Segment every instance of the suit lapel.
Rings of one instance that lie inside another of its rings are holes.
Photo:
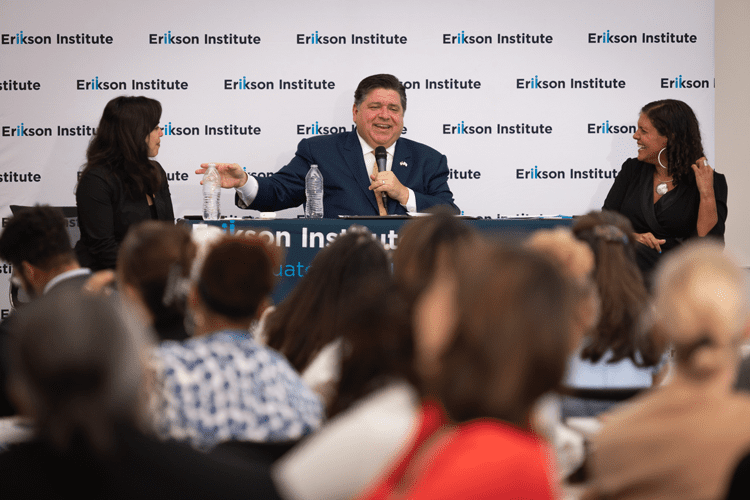
[[[345,155],[345,160],[351,171],[353,177],[376,213],[378,213],[377,201],[373,192],[369,190],[370,182],[369,176],[365,175],[366,167],[364,161],[364,156],[356,130],[349,133],[344,145]]]

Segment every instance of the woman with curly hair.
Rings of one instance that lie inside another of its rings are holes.
[[[174,222],[173,206],[165,172],[159,163],[150,159],[158,155],[163,132],[159,126],[162,109],[158,101],[143,96],[135,97],[120,96],[108,102],[87,151],[87,162],[81,174],[76,191],[76,200],[81,234],[81,238],[76,245],[76,252],[81,265],[96,271],[115,268],[118,250],[130,226],[140,221],[153,219]]]
[[[626,216],[634,227],[639,268],[648,275],[662,253],[671,250],[688,238],[712,236],[723,240],[727,210],[727,184],[724,175],[714,172],[704,155],[698,121],[692,109],[682,101],[668,99],[649,103],[642,108],[634,137],[638,146],[638,156],[625,162],[606,198],[603,209],[616,211]]]

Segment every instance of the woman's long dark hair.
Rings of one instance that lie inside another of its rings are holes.
[[[341,378],[336,387],[336,394],[328,407],[329,417],[344,410],[357,400],[391,380],[399,378],[411,379],[412,341],[408,317],[393,287],[389,260],[381,242],[364,228],[350,228],[346,234],[341,235],[316,255],[308,271],[288,296],[266,320],[267,345],[280,351],[297,371],[303,372],[323,348],[337,339],[341,339]]]
[[[641,330],[641,318],[647,307],[649,296],[635,259],[636,251],[632,225],[626,217],[614,211],[589,212],[578,219],[572,230],[575,237],[587,243],[594,253],[595,259],[594,277],[601,300],[601,315],[598,323],[589,335],[588,341],[581,353],[581,358],[597,363],[608,350],[612,352],[611,363],[629,358],[638,366],[654,366],[659,362],[660,356],[649,336]]]
[[[668,99],[651,102],[647,104],[640,111],[647,116],[659,134],[667,138],[667,144],[665,153],[668,165],[668,174],[674,178],[676,184],[682,182],[695,183],[695,177],[691,167],[698,159],[704,156],[699,125],[698,121],[692,109],[685,103],[679,100]]]
[[[267,345],[278,350],[285,355],[295,369],[301,372],[305,370],[322,348],[339,337],[347,335],[347,327],[341,321],[346,312],[361,308],[361,303],[374,296],[384,296],[392,280],[387,255],[379,240],[374,240],[370,231],[350,230],[345,234],[337,237],[331,244],[316,255],[306,275],[302,278],[289,295],[266,320]]]
[[[137,198],[147,194],[155,194],[166,180],[149,159],[146,137],[159,125],[162,109],[160,103],[156,100],[141,96],[135,97],[121,96],[111,100],[106,105],[98,127],[88,146],[86,164],[80,176],[84,176],[94,168],[108,167],[120,178],[129,197]]]

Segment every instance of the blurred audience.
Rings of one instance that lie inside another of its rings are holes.
[[[744,272],[723,254],[720,244],[710,242],[689,243],[664,258],[655,275],[654,328],[659,337],[674,346],[675,364],[670,381],[634,399],[632,403],[609,415],[593,443],[590,470],[592,477],[591,498],[625,499],[650,498],[687,500],[725,498],[734,471],[741,459],[750,452],[750,396],[733,388],[737,373],[738,347],[750,332],[750,313]],[[736,480],[743,480],[747,492],[747,475]]]
[[[434,215],[417,220],[405,225],[399,236],[399,245],[394,255],[393,271],[396,285],[405,303],[408,315],[415,321],[414,312],[415,306],[422,295],[435,280],[439,280],[442,289],[450,292],[455,283],[456,267],[462,256],[468,255],[481,239],[477,231],[472,227],[444,210],[438,210]],[[433,382],[439,373],[440,367],[439,359],[450,342],[453,329],[447,323],[441,331],[422,329],[414,336],[415,348],[414,366],[419,376],[418,390],[427,407],[431,407],[434,394]],[[430,311],[443,321],[448,322],[453,320],[440,307]]]
[[[577,305],[574,309],[575,317],[575,327],[571,336],[569,346],[571,350],[576,350],[584,339],[588,336],[599,321],[601,310],[601,301],[593,279],[593,275],[595,271],[595,259],[592,250],[584,243],[575,237],[568,228],[559,227],[551,230],[536,230],[524,243],[525,247],[550,260],[564,276],[571,280],[574,287],[574,294]]]
[[[392,371],[389,365],[390,356],[384,356],[382,339],[390,330],[378,331],[374,326],[379,324],[376,314],[387,313],[392,281],[388,256],[381,242],[375,239],[370,231],[360,226],[353,226],[316,254],[307,272],[287,297],[266,317],[262,334],[265,338],[268,346],[278,350],[326,400],[329,416],[335,415],[369,392],[385,384]],[[356,364],[351,364],[350,359],[356,359]]]
[[[186,304],[190,273],[196,253],[196,244],[192,241],[190,231],[187,227],[159,221],[147,221],[132,227],[123,241],[118,256],[116,271],[118,288],[129,298],[139,304],[146,314],[160,340],[185,340],[188,336],[185,324]]]
[[[601,433],[594,439],[588,469],[592,480],[586,498],[744,498],[750,490],[750,395],[736,391],[740,344],[750,332],[750,302],[742,271],[712,242],[689,243],[667,255],[655,276],[655,295],[651,301],[635,261],[635,241],[629,220],[614,212],[592,212],[578,219],[574,228],[535,232],[522,247],[489,242],[463,221],[441,211],[405,224],[393,259],[369,230],[355,225],[320,251],[292,293],[264,319],[263,344],[250,333],[270,299],[282,250],[255,237],[203,234],[201,249],[187,228],[156,220],[134,225],[121,244],[116,270],[94,275],[78,265],[61,212],[39,205],[13,217],[0,236],[0,257],[13,265],[14,277],[35,299],[0,325],[0,368],[9,369],[8,394],[19,414],[33,422],[33,438],[0,453],[0,497],[208,498],[365,499],[558,498],[558,464],[543,435],[560,451],[560,434],[537,418],[541,399],[555,390],[582,391],[649,388],[658,381],[668,345],[676,360],[669,380],[614,409],[615,400],[564,399],[562,416],[592,416],[608,410]],[[125,300],[78,292],[114,284]],[[161,343],[154,347],[140,319],[152,326]],[[291,448],[269,471],[266,465]]]
[[[635,260],[637,242],[634,238],[632,226],[628,219],[614,211],[590,212],[577,219],[573,229],[574,236],[589,245],[595,258],[594,280],[598,291],[601,305],[598,323],[586,337],[577,352],[571,357],[564,383],[567,388],[590,390],[593,394],[600,393],[602,399],[586,399],[578,397],[564,397],[562,404],[563,418],[571,416],[595,416],[617,404],[618,400],[606,399],[606,389],[641,389],[651,387],[663,365],[663,349],[658,348],[651,336],[643,329],[642,318],[650,298]]]
[[[67,228],[67,221],[60,210],[46,205],[39,205],[23,210],[11,217],[0,235],[0,258],[13,266],[12,279],[32,298],[46,294],[52,291],[59,292],[78,289],[84,284],[90,273],[89,269],[81,268],[72,248]],[[5,382],[7,378],[7,336],[13,320],[13,314],[0,323],[0,416],[7,416],[15,414],[15,409],[7,397]]]
[[[529,429],[530,411],[537,398],[557,386],[563,374],[572,336],[581,335],[577,308],[581,306],[579,288],[549,260],[531,251],[480,244],[464,252],[461,264],[448,273],[453,283],[445,280],[446,273],[437,270],[430,285],[417,301],[414,308],[415,337],[450,339],[439,360],[440,368],[433,386],[450,419],[429,433],[421,432],[380,484],[370,489],[362,498],[478,498],[555,498],[554,459],[544,442]]]
[[[335,310],[335,314],[346,314],[349,326],[340,333],[345,342],[347,355],[343,358],[340,390],[340,401],[351,406],[342,410],[317,433],[275,464],[274,477],[285,498],[331,500],[352,498],[383,473],[402,447],[419,431],[421,412],[417,380],[412,366],[414,349],[409,311],[420,290],[428,284],[437,267],[438,254],[457,255],[461,247],[476,234],[473,229],[451,215],[442,213],[408,222],[399,234],[399,245],[393,258],[397,289],[384,285],[393,278],[381,276],[384,264],[382,247],[369,233],[365,236],[340,236],[325,251],[341,255],[343,248],[350,248],[349,259],[353,263],[352,241],[357,240],[359,252],[377,256],[375,270],[365,274],[382,282],[368,285],[359,278],[360,285],[370,287],[370,291],[358,290],[355,295],[359,300],[346,302],[348,307]],[[432,417],[441,413],[433,403],[426,412]],[[337,270],[343,266],[342,262],[327,266]]]
[[[599,320],[600,300],[597,290],[592,278],[595,263],[593,252],[587,244],[577,239],[568,227],[559,227],[552,229],[539,229],[523,242],[526,247],[548,258],[574,283],[579,305],[576,309],[576,326],[569,339],[569,353],[577,352],[583,339],[587,337]],[[583,436],[564,425],[562,419],[560,387],[557,390],[544,395],[537,402],[533,410],[531,423],[533,430],[543,436],[553,447],[555,451],[557,470],[560,477],[567,477],[581,466],[585,459],[585,446]]]
[[[11,365],[10,391],[21,413],[37,424],[34,440],[14,445],[0,455],[0,498],[210,498],[247,498],[249,491],[256,498],[278,498],[266,470],[260,467],[242,467],[232,462],[215,460],[182,445],[160,442],[146,433],[142,361],[146,338],[144,332],[126,319],[126,313],[110,299],[68,291],[64,294],[49,294],[24,307],[13,326],[10,345]]]
[[[201,450],[208,450],[224,441],[261,442],[294,442],[321,426],[324,415],[323,405],[283,356],[268,347],[258,344],[248,333],[249,327],[259,314],[261,305],[271,293],[274,283],[273,268],[279,264],[276,250],[257,238],[228,236],[219,240],[207,254],[197,282],[191,286],[188,301],[194,325],[193,337],[184,341],[165,341],[156,350],[156,368],[162,385],[155,414],[157,430],[162,437],[184,441]]]

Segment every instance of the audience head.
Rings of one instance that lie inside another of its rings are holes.
[[[181,340],[185,338],[184,322],[187,290],[191,269],[196,253],[196,244],[192,241],[190,231],[186,226],[160,221],[146,221],[130,228],[119,250],[117,264],[117,280],[120,286],[144,305],[153,321],[154,328],[161,340]]]
[[[580,240],[588,244],[594,254],[596,263],[594,275],[601,302],[601,314],[597,326],[590,334],[588,340],[581,353],[581,358],[597,362],[607,351],[611,351],[613,361],[629,358],[637,365],[653,366],[659,362],[660,354],[649,336],[642,328],[642,317],[649,299],[648,293],[635,259],[636,245],[632,225],[626,217],[614,211],[595,211],[578,218],[573,228],[573,234]]]
[[[13,267],[14,275],[20,279],[25,291],[32,295],[39,295],[50,280],[65,270],[78,267],[78,263],[71,245],[67,227],[67,221],[60,210],[46,205],[39,205],[22,210],[12,217],[0,235],[0,258],[10,263]]]
[[[665,99],[646,104],[641,110],[641,114],[646,116],[658,133],[667,139],[666,150],[662,155],[662,162],[667,165],[669,175],[674,177],[676,182],[681,182],[687,179],[695,178],[690,166],[704,155],[699,124],[697,118],[689,105],[682,101],[671,99]]]
[[[126,319],[121,309],[110,299],[72,291],[65,294],[45,295],[20,310],[9,336],[9,353],[10,365],[9,390],[21,414],[32,418],[43,436],[63,450],[74,440],[83,439],[96,450],[103,453],[110,450],[114,428],[118,424],[140,426],[143,416],[142,357],[146,336]]]
[[[586,244],[576,239],[568,228],[558,227],[554,229],[543,229],[535,231],[525,242],[525,247],[551,260],[558,268],[561,273],[571,279],[574,285],[575,300],[578,305],[575,309],[575,321],[569,337],[570,352],[576,349],[583,338],[589,334],[599,318],[600,308],[600,301],[592,277],[595,263],[592,251]]]
[[[220,318],[226,322],[247,326],[260,314],[263,305],[272,291],[275,283],[274,268],[278,267],[281,259],[279,249],[254,236],[225,236],[217,241],[207,254],[201,268],[198,280],[194,287],[194,296],[200,307],[195,307],[197,334],[208,333],[215,330],[209,325],[202,323],[199,317],[208,315]]]
[[[387,364],[388,359],[376,358],[382,352],[377,345],[388,332],[374,332],[373,327],[379,320],[378,314],[390,314],[386,302],[392,293],[391,286],[392,281],[388,256],[381,242],[366,228],[353,226],[346,233],[339,236],[316,255],[306,273],[287,297],[266,320],[266,333],[268,345],[283,353],[295,369],[303,371],[324,347],[338,338],[342,338],[351,357],[358,357],[370,351],[371,360],[359,359],[362,366],[370,364],[369,370],[380,364]]]
[[[525,243],[526,247],[549,257],[559,264],[561,271],[579,283],[587,283],[593,273],[595,266],[594,254],[586,245],[577,240],[569,229],[561,227],[553,229],[540,229],[531,234]]]
[[[455,314],[455,335],[443,358],[439,386],[440,399],[452,420],[461,422],[481,417],[498,418],[523,427],[527,424],[532,405],[543,394],[557,387],[564,373],[570,343],[569,335],[576,322],[576,309],[580,306],[578,285],[561,271],[559,265],[535,252],[518,248],[502,247],[492,244],[474,248],[456,275],[455,292],[443,293],[432,284],[417,308],[417,314],[424,314],[426,306],[437,310],[445,308]],[[432,326],[426,320],[421,328]],[[434,296],[432,304],[426,302]]]
[[[450,268],[454,266],[461,252],[472,245],[479,236],[476,230],[444,209],[438,209],[432,216],[420,217],[405,224],[399,233],[399,243],[393,257],[393,274],[398,287],[410,307],[431,282],[435,273],[442,267]]]
[[[439,209],[433,215],[416,219],[404,225],[399,234],[399,244],[393,259],[393,273],[395,282],[407,312],[416,322],[421,319],[415,315],[414,308],[422,295],[436,279],[439,283],[439,290],[449,290],[455,283],[455,269],[462,254],[470,251],[473,246],[478,244],[480,237],[475,229],[446,211]],[[444,320],[437,328],[415,328],[415,367],[422,378],[421,391],[432,392],[431,385],[440,368],[439,359],[453,332],[450,322],[454,315],[447,314],[447,309],[436,308],[429,313]]]
[[[677,372],[695,379],[707,379],[716,374],[736,370],[737,348],[750,329],[750,305],[744,272],[725,255],[720,244],[708,241],[688,243],[669,253],[657,271],[655,285],[654,313],[655,331],[674,348]]]
[[[89,144],[87,152],[87,163],[82,175],[84,175],[92,168],[108,166],[114,169],[124,183],[126,190],[132,196],[157,193],[162,183],[167,181],[150,165],[149,156],[155,156],[152,133],[160,136],[158,129],[162,111],[159,101],[141,96],[120,96],[108,101],[96,131]]]

